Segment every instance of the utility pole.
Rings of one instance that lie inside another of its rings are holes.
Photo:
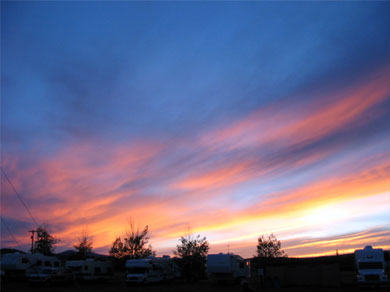
[[[34,235],[36,231],[37,230],[32,230],[28,231],[31,232],[31,253],[35,252],[34,251]]]

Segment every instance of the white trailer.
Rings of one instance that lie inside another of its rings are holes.
[[[385,266],[384,253],[382,249],[375,249],[371,246],[367,246],[363,249],[355,251],[355,263],[357,274],[357,281],[358,285],[388,285],[388,280],[387,276],[385,272]]]
[[[107,262],[103,261],[99,261],[92,259],[88,259],[86,260],[78,260],[66,261],[65,266],[72,274],[74,279],[79,280],[108,280],[112,278],[112,271],[111,264]]]
[[[5,277],[25,277],[26,275],[26,271],[34,262],[34,258],[33,260],[32,254],[26,254],[17,252],[15,253],[11,253],[5,254],[2,256],[1,263],[1,269],[4,274]]]
[[[4,273],[5,277],[26,277],[28,278],[35,277],[34,275],[40,274],[44,268],[46,270],[50,269],[54,272],[61,269],[60,261],[56,257],[50,256],[46,256],[39,253],[27,254],[19,253],[17,252],[15,253],[4,254],[1,260],[1,269]]]
[[[39,253],[31,254],[31,264],[26,270],[26,276],[30,283],[45,283],[66,281],[69,280],[69,275],[65,271],[64,267],[61,265],[60,261],[57,257],[53,256],[46,256]]]
[[[134,259],[126,261],[126,284],[137,283],[142,283],[144,284],[149,283],[166,281],[174,279],[176,271],[174,262],[172,260],[169,256],[165,256],[161,257],[151,257],[144,259]]]
[[[211,254],[207,256],[207,272],[210,279],[218,282],[225,281],[237,281],[246,278],[250,276],[250,262],[245,260],[240,256],[229,253],[227,254],[220,253],[218,254]]]

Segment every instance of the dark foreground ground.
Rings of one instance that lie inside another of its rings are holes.
[[[235,292],[244,291],[239,284],[229,284],[219,285],[206,281],[202,281],[195,283],[189,283],[179,280],[168,283],[139,286],[127,286],[125,283],[116,281],[103,283],[83,283],[77,284],[75,283],[57,284],[49,286],[30,286],[26,283],[22,281],[18,282],[3,282],[1,285],[1,291],[10,292],[69,292],[73,291],[80,292],[129,292],[133,291],[138,292],[183,292],[201,291],[210,292]],[[267,289],[261,288],[252,283],[250,288],[253,292],[257,291],[272,292],[296,292],[300,291],[305,292],[313,291],[326,292],[337,292],[341,291],[352,292],[357,292],[370,291],[379,292],[388,291],[388,288],[359,288],[353,287],[335,288],[305,287],[300,287],[272,289]]]

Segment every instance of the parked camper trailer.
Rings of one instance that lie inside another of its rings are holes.
[[[48,256],[43,255],[39,253],[28,254],[18,253],[10,253],[8,254],[4,254],[1,261],[1,270],[3,271],[6,278],[19,278],[23,277],[32,278],[37,278],[37,275],[42,273],[43,270],[52,270],[54,273],[61,269],[60,261],[56,257]]]
[[[385,272],[385,266],[384,253],[382,249],[375,249],[370,246],[367,246],[363,249],[355,251],[355,263],[357,274],[357,281],[358,285],[388,285],[388,280],[387,276]]]
[[[25,277],[26,275],[26,270],[34,263],[33,254],[26,254],[17,252],[15,253],[11,253],[5,254],[2,256],[1,263],[1,269],[4,274],[4,277],[8,278],[13,277]]]
[[[30,283],[46,283],[66,281],[69,279],[69,275],[65,273],[65,269],[61,264],[58,258],[53,256],[47,256],[37,253],[31,255],[31,264],[26,270],[26,276]]]
[[[218,282],[225,281],[233,281],[249,277],[250,273],[250,265],[249,261],[245,261],[242,257],[230,253],[226,254],[220,253],[218,254],[211,254],[207,256],[207,271],[209,278],[213,280]]]
[[[168,255],[163,257],[151,257],[144,259],[134,259],[126,261],[126,281],[128,284],[135,283],[149,283],[166,281],[171,280],[175,277],[176,270],[175,265],[172,260]]]
[[[18,253],[11,253],[3,255],[1,263],[1,268],[4,273],[4,278],[27,278],[30,283],[39,282],[45,282],[60,281],[68,279],[63,268],[60,263],[59,259],[55,257],[51,256],[46,256],[39,253],[28,254]]]
[[[71,279],[71,275],[65,271],[66,270],[62,268],[46,267],[40,267],[42,268],[35,269],[31,272],[28,275],[28,279],[29,283],[41,283],[45,284],[59,282],[66,282],[70,280]]]
[[[103,261],[99,261],[92,259],[88,259],[86,260],[80,260],[66,261],[65,266],[72,273],[74,280],[108,280],[112,278],[112,271],[110,263]]]

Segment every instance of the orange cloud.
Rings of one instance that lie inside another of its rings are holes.
[[[220,147],[230,150],[267,144],[271,144],[279,148],[303,143],[307,144],[346,127],[353,122],[360,123],[359,118],[364,112],[388,98],[389,88],[387,70],[380,69],[372,75],[365,78],[367,81],[345,89],[321,94],[303,104],[303,102],[291,103],[291,99],[267,106],[256,111],[249,116],[240,121],[207,133],[201,137],[201,143],[213,149]]]
[[[197,175],[190,177],[176,183],[173,187],[181,189],[194,189],[217,188],[223,186],[227,186],[233,184],[244,181],[248,177],[242,174],[248,167],[249,163],[242,162],[232,165],[225,166],[221,168]]]
[[[86,225],[95,240],[94,247],[100,248],[109,246],[116,237],[124,234],[127,224],[125,220],[131,216],[142,226],[149,225],[153,244],[164,246],[186,233],[188,226],[195,233],[209,234],[216,246],[231,242],[239,250],[250,247],[249,241],[255,239],[262,232],[276,232],[290,237],[293,232],[310,230],[302,218],[316,220],[311,213],[332,208],[344,202],[365,198],[388,192],[390,185],[389,177],[390,161],[387,152],[369,151],[354,164],[346,158],[334,156],[344,152],[344,141],[324,147],[310,148],[315,143],[335,133],[344,131],[358,123],[362,123],[361,118],[368,111],[388,98],[388,87],[386,75],[377,73],[378,78],[367,78],[366,82],[341,90],[322,94],[297,105],[288,100],[259,109],[248,117],[219,129],[202,134],[198,143],[190,143],[184,137],[165,145],[158,141],[130,143],[118,146],[87,141],[79,144],[68,145],[53,155],[25,163],[23,157],[4,156],[2,165],[38,220],[50,222],[64,247],[70,247]],[[323,253],[335,248],[345,249],[372,241],[381,243],[386,234],[368,237],[361,235],[322,239],[306,242],[302,238],[297,244],[286,246],[293,255]],[[277,184],[285,182],[302,169],[315,169],[314,165],[322,163],[328,159],[335,163],[333,172],[315,176],[309,181],[293,182],[280,189]],[[16,211],[18,203],[9,187],[2,179],[2,214],[7,217],[26,221],[30,220],[24,210]],[[229,191],[236,189],[237,196],[246,197],[246,189],[239,186],[249,182],[254,183],[260,194],[250,202],[242,205],[239,199],[231,199]],[[181,149],[194,161],[187,165],[174,155]],[[17,234],[18,241],[29,243],[26,234]],[[354,145],[358,150],[361,145]]]

